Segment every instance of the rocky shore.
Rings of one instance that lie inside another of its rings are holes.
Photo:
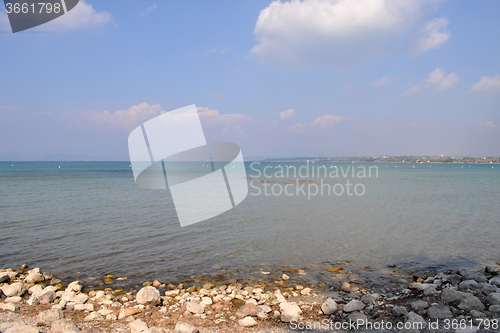
[[[500,330],[500,266],[489,266],[481,271],[467,270],[413,274],[408,272],[393,274],[396,282],[385,288],[366,285],[352,273],[339,266],[326,269],[331,278],[339,283],[337,288],[324,288],[319,285],[298,284],[296,278],[307,273],[303,271],[273,273],[277,278],[261,284],[245,285],[232,280],[225,284],[206,282],[198,285],[183,283],[174,284],[159,281],[145,282],[141,287],[127,291],[113,287],[113,282],[126,280],[126,277],[107,276],[101,290],[91,289],[79,280],[65,283],[39,268],[30,269],[23,264],[20,270],[0,269],[0,333],[35,333],[42,332],[63,333],[84,332],[149,333],[172,332],[180,333],[211,332],[285,332],[306,330],[310,331],[361,332],[496,332]]]

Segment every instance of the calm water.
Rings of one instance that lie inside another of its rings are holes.
[[[324,180],[330,184],[350,182],[363,184],[366,192],[363,196],[334,195],[312,196],[309,201],[305,195],[255,196],[257,190],[252,187],[246,200],[234,209],[212,219],[184,228],[180,227],[168,192],[159,190],[145,190],[136,186],[128,162],[0,162],[0,267],[16,267],[23,262],[60,275],[79,275],[102,276],[109,273],[144,279],[155,277],[168,281],[195,275],[240,271],[246,273],[277,269],[317,267],[347,260],[358,266],[383,267],[389,264],[396,264],[409,269],[475,267],[500,260],[500,165],[422,164],[387,164],[316,163],[315,167],[325,165],[331,170],[335,168],[378,166],[378,177],[360,179],[351,175],[346,178]],[[295,186],[295,180],[277,177],[267,184],[260,182],[253,185],[263,190],[274,184]],[[263,163],[253,167],[261,170],[268,165],[273,174],[278,165],[301,167],[305,163]],[[305,184],[319,184],[319,177],[310,177]],[[251,178],[258,174],[247,164],[247,174]]]

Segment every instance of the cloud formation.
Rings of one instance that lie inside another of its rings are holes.
[[[148,13],[158,8],[160,6],[156,3],[152,3],[151,7],[150,5],[146,10],[138,12],[139,17],[143,17],[147,16]]]
[[[64,15],[54,20],[40,26],[41,29],[46,30],[64,31],[71,30],[95,28],[101,28],[113,22],[113,16],[109,13],[105,11],[97,12],[92,5],[87,3],[83,0],[80,0],[78,4],[70,11]]]
[[[275,0],[259,14],[254,31],[258,43],[250,50],[264,63],[274,66],[298,65],[317,62],[337,65],[387,53],[393,47],[394,41],[403,41],[415,44],[414,49],[421,52],[442,45],[451,35],[446,31],[448,20],[444,18],[428,21],[425,16],[434,10],[441,0],[348,0],[293,0],[285,2]]]
[[[480,81],[474,84],[473,85],[469,91],[470,92],[481,92],[496,91],[500,91],[500,75],[498,75],[494,77],[488,77],[486,76],[482,77]]]
[[[326,114],[315,119],[311,122],[306,124],[302,123],[298,123],[291,125],[286,128],[289,131],[296,133],[303,133],[307,131],[315,130],[320,129],[324,129],[346,119],[345,117],[336,115]]]
[[[280,119],[286,119],[292,117],[296,114],[294,109],[286,109],[288,110],[279,113]]]
[[[132,129],[146,121],[160,114],[165,112],[159,104],[154,105],[150,105],[145,102],[133,106],[126,110],[119,110],[112,112],[108,111],[98,112],[92,112],[92,119],[100,123],[109,124],[116,127],[128,129]]]
[[[382,87],[387,86],[391,83],[396,81],[396,79],[390,76],[386,76],[372,83],[372,86],[375,87]]]
[[[431,73],[430,73],[426,80],[427,84],[423,85],[413,85],[409,84],[406,90],[404,91],[403,96],[407,96],[422,91],[420,90],[435,91],[442,91],[450,89],[454,86],[459,82],[460,78],[456,73],[451,73],[446,76],[444,70],[440,68],[438,68]]]
[[[451,33],[447,29],[449,21],[447,18],[443,17],[438,19],[433,20],[426,24],[423,30],[422,37],[419,38],[415,46],[414,50],[417,52],[424,52],[428,50],[438,48],[445,43],[450,37]]]
[[[197,107],[198,113],[202,120],[206,124],[225,124],[225,125],[237,123],[253,119],[250,116],[242,114],[220,114],[219,111],[207,108],[208,107]]]
[[[486,127],[484,128],[492,129],[496,129],[497,127],[493,122],[493,121],[489,120],[491,121],[482,121],[478,124],[480,125]]]

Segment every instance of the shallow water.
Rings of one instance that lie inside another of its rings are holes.
[[[500,260],[500,165],[425,164],[387,164],[315,163],[315,167],[325,165],[328,169],[377,166],[379,177],[365,178],[324,177],[323,182],[332,185],[348,181],[364,184],[364,195],[315,195],[308,200],[307,195],[256,195],[256,187],[269,189],[273,184],[297,186],[293,177],[266,179],[262,174],[260,178],[269,182],[254,182],[245,201],[232,210],[206,221],[183,228],[179,226],[174,207],[167,191],[142,189],[136,186],[128,162],[0,162],[0,267],[18,267],[22,262],[62,276],[77,275],[102,276],[109,273],[144,280],[150,278],[178,280],[192,276],[237,272],[242,275],[288,268],[322,267],[346,260],[352,265],[382,269],[391,263],[412,270],[478,267]],[[252,168],[262,171],[267,165],[274,177],[278,165],[301,167],[306,163],[255,163]],[[321,184],[321,177],[309,175],[304,184]],[[247,164],[249,181],[259,174]]]

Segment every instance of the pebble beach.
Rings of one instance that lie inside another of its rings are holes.
[[[490,265],[481,270],[466,269],[417,273],[393,271],[383,285],[366,282],[357,274],[341,266],[328,267],[326,272],[336,283],[333,288],[324,284],[300,284],[300,278],[309,272],[302,270],[292,270],[285,272],[264,272],[262,283],[242,283],[230,279],[226,283],[205,281],[182,283],[155,280],[127,288],[113,286],[127,281],[127,277],[105,276],[103,288],[90,288],[83,280],[64,281],[39,268],[30,268],[21,264],[20,269],[6,268],[0,270],[0,333],[26,333],[47,332],[58,333],[81,332],[151,333],[170,332],[182,333],[207,332],[291,332],[295,331],[376,332],[500,332],[500,265]]]

